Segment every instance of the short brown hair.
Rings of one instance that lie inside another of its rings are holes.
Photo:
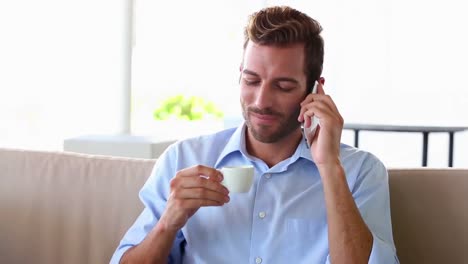
[[[307,15],[295,9],[285,6],[277,6],[265,8],[249,16],[248,24],[245,28],[244,35],[245,39],[244,44],[244,51],[249,40],[260,45],[272,45],[283,46],[300,43],[304,43],[305,55],[305,72],[307,79],[307,86],[310,90],[315,80],[319,79],[321,75],[323,67],[324,49],[323,39],[320,35],[322,28],[318,22]]]

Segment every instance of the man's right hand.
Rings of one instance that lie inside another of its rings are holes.
[[[171,181],[170,186],[170,195],[166,205],[166,209],[155,227],[140,244],[133,247],[126,251],[123,256],[120,263],[167,263],[167,258],[169,254],[177,232],[183,227],[191,216],[202,206],[219,206],[223,205],[229,201],[228,190],[221,183],[223,178],[221,172],[215,169],[205,166],[199,165],[179,171]]]
[[[177,231],[183,227],[191,216],[193,216],[198,209],[203,206],[221,206],[229,201],[229,191],[220,183],[223,179],[222,173],[213,168],[201,165],[192,167],[181,170],[176,175],[171,181],[170,186],[170,195],[164,212],[160,220],[166,230]]]

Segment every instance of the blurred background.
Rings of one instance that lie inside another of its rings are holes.
[[[326,90],[334,99],[347,123],[430,126],[467,126],[468,81],[464,76],[468,66],[468,38],[465,27],[468,23],[463,1],[382,0],[272,1],[217,1],[91,0],[0,0],[0,147],[24,148],[42,150],[62,150],[64,139],[90,134],[111,135],[138,135],[164,138],[167,133],[180,138],[223,129],[240,118],[238,81],[243,41],[243,29],[250,13],[269,5],[289,5],[306,13],[322,23],[325,51],[324,76],[326,80]],[[421,165],[422,134],[412,133],[360,132],[360,147],[374,153],[389,167],[413,167]],[[428,164],[432,167],[447,167],[448,137],[446,133],[430,133]],[[455,133],[454,167],[468,167],[468,131]],[[172,109],[168,101],[178,97],[201,114],[184,116],[179,108]],[[174,119],[206,120],[187,129],[174,125]],[[352,145],[354,139],[352,131],[345,130],[341,141]],[[165,117],[172,120],[170,124],[160,121]],[[158,108],[167,114],[157,114]]]

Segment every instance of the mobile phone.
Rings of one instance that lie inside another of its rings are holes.
[[[302,132],[308,148],[310,148],[312,141],[313,137],[314,138],[317,128],[317,127],[319,124],[319,119],[315,116],[314,115],[311,119],[311,126],[308,128],[304,127],[304,121],[301,126]],[[312,93],[317,93],[318,81],[315,81],[314,84],[313,88],[311,92]]]

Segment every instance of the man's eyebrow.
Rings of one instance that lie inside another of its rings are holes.
[[[275,81],[282,82],[280,81],[285,81],[294,83],[295,84],[299,84],[299,81],[295,80],[297,79],[286,77],[278,77],[280,78],[275,78]]]
[[[273,79],[278,82],[284,81],[291,82],[295,84],[299,84],[299,80],[298,82],[296,79],[288,77],[280,77]],[[244,69],[243,72],[245,74],[252,75],[256,77],[260,77],[259,76],[257,73],[247,69]]]
[[[245,69],[242,71],[245,75],[246,74],[253,75],[257,77],[260,76],[258,74],[252,71]]]

